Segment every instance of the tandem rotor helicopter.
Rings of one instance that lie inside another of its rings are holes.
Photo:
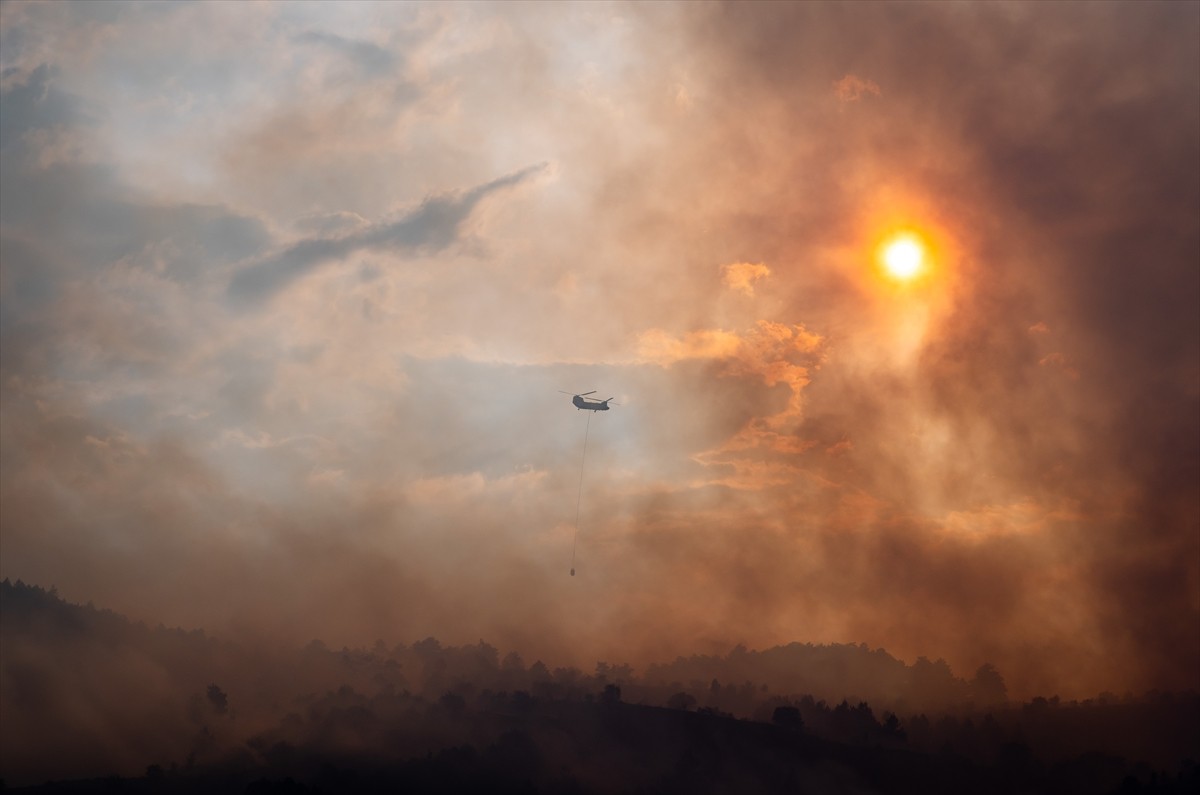
[[[596,390],[592,390],[581,394],[573,394],[572,403],[580,410],[601,411],[606,411],[610,409],[609,402],[614,399],[611,397],[605,400],[589,399],[585,396],[594,394]],[[572,394],[562,390],[557,390],[563,394]]]

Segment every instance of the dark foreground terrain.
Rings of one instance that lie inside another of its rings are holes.
[[[493,709],[466,712],[457,704],[422,705],[429,720],[463,724],[458,728],[495,739],[437,749],[412,758],[388,751],[390,737],[412,732],[411,715],[397,721],[351,704],[332,707],[311,725],[257,737],[245,750],[218,764],[187,769],[151,767],[143,778],[107,778],[49,783],[14,790],[33,793],[387,793],[590,793],[594,792],[669,793],[1192,793],[1200,791],[1200,769],[1194,763],[1174,772],[1154,771],[1099,752],[1049,764],[1037,759],[1029,747],[1015,742],[1002,745],[992,763],[978,763],[950,750],[932,754],[895,747],[858,747],[805,735],[804,730],[722,716],[618,703],[532,702],[520,695],[496,697]],[[397,717],[414,706],[396,701]]]
[[[592,674],[504,657],[487,644],[445,648],[432,638],[404,647],[333,651],[316,642],[303,650],[254,650],[216,641],[199,632],[145,628],[111,612],[65,603],[52,592],[6,581],[0,590],[0,695],[0,771],[13,792],[48,793],[936,793],[1191,793],[1200,791],[1200,699],[1194,694],[1156,693],[1064,703],[1054,696],[1020,704],[1006,701],[1001,675],[986,665],[971,680],[958,679],[942,662],[908,665],[864,646],[793,645],[759,652],[736,649],[727,656],[682,658],[637,677],[628,666],[599,663]]]

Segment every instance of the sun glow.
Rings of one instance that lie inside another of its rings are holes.
[[[910,280],[920,273],[925,259],[925,248],[921,240],[911,233],[903,233],[890,238],[883,243],[880,250],[880,259],[887,273],[894,278],[900,280]]]

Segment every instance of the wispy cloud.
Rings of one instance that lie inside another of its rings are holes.
[[[840,102],[856,102],[864,96],[869,95],[877,97],[881,96],[881,88],[873,81],[852,74],[848,74],[833,83],[833,91]]]
[[[401,253],[436,253],[461,240],[463,226],[481,202],[493,195],[527,181],[547,168],[543,163],[507,175],[457,194],[431,197],[396,220],[372,224],[339,236],[307,238],[262,261],[246,266],[234,274],[229,287],[229,295],[235,302],[252,304],[269,298],[319,266],[363,250],[374,250]]]

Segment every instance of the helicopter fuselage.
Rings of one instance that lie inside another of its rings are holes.
[[[578,395],[572,397],[572,402],[578,409],[596,411],[609,411],[608,400],[600,401],[590,401]]]

